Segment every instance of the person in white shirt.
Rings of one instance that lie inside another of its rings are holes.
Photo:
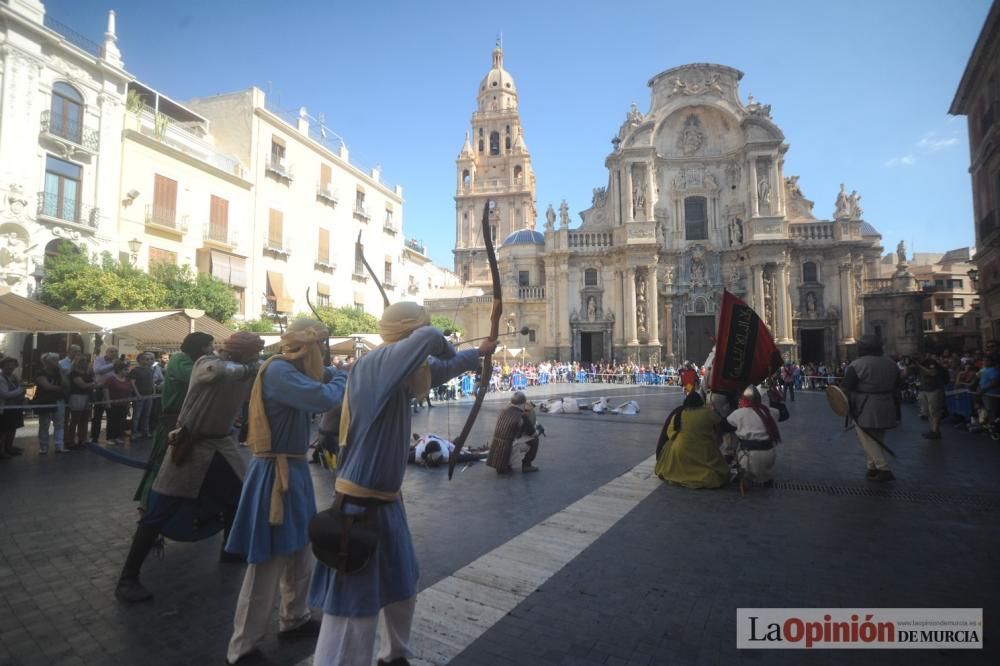
[[[744,391],[739,402],[739,407],[725,418],[739,441],[737,456],[741,470],[748,480],[761,482],[767,487],[773,486],[773,471],[776,460],[775,445],[781,441],[777,423],[780,416],[779,410],[762,405],[760,394],[756,387],[751,386]]]

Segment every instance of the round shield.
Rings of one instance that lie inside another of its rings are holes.
[[[825,392],[828,403],[832,411],[839,416],[846,417],[850,412],[848,399],[845,393],[837,386],[833,385],[829,385]]]

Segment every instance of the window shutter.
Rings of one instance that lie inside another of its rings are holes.
[[[154,183],[154,216],[157,221],[164,221],[170,223],[174,223],[176,216],[177,182],[156,173]]]
[[[331,170],[330,166],[326,164],[320,164],[320,180],[321,186],[323,190],[328,190],[331,182],[332,177]]]
[[[212,250],[210,255],[211,259],[211,267],[210,274],[214,277],[228,284],[231,284],[231,270],[230,255]]]
[[[317,258],[319,262],[329,263],[330,253],[330,233],[328,229],[319,228],[319,244]]]
[[[283,214],[279,211],[270,208],[269,213],[269,218],[268,239],[271,245],[279,247],[283,247]]]
[[[228,236],[228,200],[212,195],[210,207],[210,232],[213,238],[224,239]]]
[[[328,285],[324,283],[317,283],[317,294],[320,296],[330,296],[330,290]]]

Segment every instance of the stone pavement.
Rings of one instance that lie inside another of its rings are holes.
[[[925,663],[998,663],[990,619],[998,616],[999,493],[993,485],[1000,461],[1000,444],[948,428],[943,442],[925,441],[910,407],[904,427],[889,436],[901,459],[893,463],[899,480],[889,489],[868,490],[860,446],[827,409],[820,394],[799,394],[779,452],[779,488],[740,495],[736,490],[693,491],[655,483],[622,518],[579,522],[594,533],[576,554],[556,544],[569,563],[553,565],[463,645],[452,645],[455,664],[536,664]],[[143,580],[158,594],[154,603],[125,608],[111,594],[133,530],[134,508],[130,498],[140,473],[85,452],[38,458],[32,438],[22,437],[27,455],[0,464],[0,664],[222,664],[243,567],[217,563],[219,540],[167,545],[165,559],[148,561]],[[643,408],[639,416],[541,415],[549,436],[542,440],[538,475],[500,477],[480,463],[460,469],[449,484],[446,470],[410,468],[403,491],[422,571],[422,600],[447,587],[476,561],[503,552],[518,561],[519,535],[553,522],[622,481],[618,478],[649,458],[665,414],[680,401],[678,391],[666,387],[564,386],[531,389],[531,394],[580,392],[622,401],[633,394]],[[983,606],[988,648],[977,653],[736,651],[735,608],[746,606],[867,606],[881,607]],[[413,431],[455,436],[465,421],[468,403],[447,403],[413,416]],[[275,664],[307,662],[312,644],[283,645],[272,638],[262,648]],[[507,396],[488,398],[469,442],[484,442]],[[320,470],[313,472],[321,507],[329,502],[330,477]],[[511,568],[528,572],[542,568],[526,563]],[[130,454],[140,458],[146,450],[138,445]]]

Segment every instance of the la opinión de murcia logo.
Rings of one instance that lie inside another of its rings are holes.
[[[737,609],[737,649],[904,649],[982,649],[982,609]]]

